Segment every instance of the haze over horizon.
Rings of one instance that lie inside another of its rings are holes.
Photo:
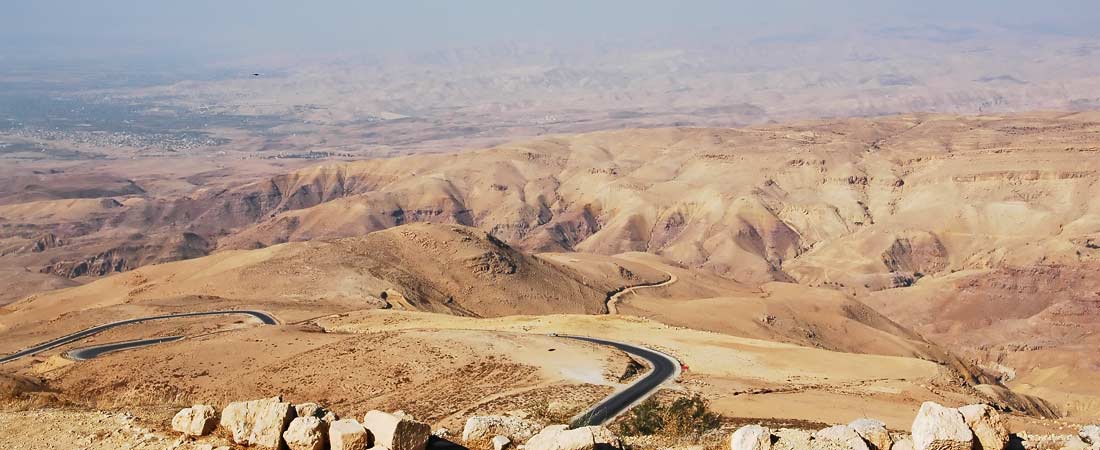
[[[1100,0],[685,0],[515,1],[9,0],[0,11],[0,450],[230,450],[1100,450],[1100,171]]]
[[[960,29],[989,26],[1066,35],[1096,36],[1095,24],[1100,18],[1100,3],[1084,0],[1062,0],[1047,2],[981,0],[961,2],[938,0],[922,2],[857,0],[839,7],[809,0],[788,0],[768,2],[700,0],[671,6],[659,1],[558,2],[518,3],[498,0],[469,2],[326,2],[323,6],[287,1],[216,2],[211,0],[171,3],[112,0],[94,3],[64,0],[10,4],[0,19],[0,57],[10,61],[125,60],[207,62],[233,58],[270,56],[302,58],[328,54],[424,51],[508,43],[527,43],[539,48],[572,49],[599,43],[646,42],[656,46],[736,44],[747,42],[754,37],[787,34],[841,34],[894,26],[927,26]]]

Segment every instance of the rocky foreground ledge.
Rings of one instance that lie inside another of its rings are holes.
[[[476,416],[468,418],[461,436],[461,445],[453,442],[449,430],[443,429],[432,432],[429,425],[401,412],[369,411],[361,420],[342,418],[316,403],[293,404],[274,398],[230,403],[220,413],[210,405],[198,405],[180,410],[172,420],[172,429],[182,434],[180,443],[196,437],[217,434],[240,446],[273,449],[303,450],[425,450],[430,447],[506,450],[621,450],[626,448],[622,440],[606,427],[594,426],[571,429],[566,425],[545,425],[525,418],[509,416]],[[999,412],[989,405],[977,404],[952,409],[930,401],[920,407],[909,434],[891,433],[881,421],[865,418],[815,431],[794,429],[773,430],[760,425],[750,425],[739,428],[728,437],[729,450],[1004,450],[1008,449],[1061,450],[1100,450],[1100,427],[1093,425],[1083,427],[1078,436],[1035,436],[1010,434]],[[216,447],[206,444],[212,450],[229,450],[230,446]]]

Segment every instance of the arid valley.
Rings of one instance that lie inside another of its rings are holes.
[[[811,35],[772,35],[718,45],[640,40],[566,52],[516,44],[333,60],[260,60],[244,75],[145,72],[123,81],[115,72],[15,62],[0,73],[0,449],[202,449],[231,448],[424,450],[444,448],[554,450],[622,449],[1085,450],[1100,442],[1100,185],[1099,38],[1009,28],[932,26]]]

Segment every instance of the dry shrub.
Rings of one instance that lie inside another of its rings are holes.
[[[572,413],[560,405],[551,404],[547,399],[539,399],[530,405],[528,409],[532,419],[544,424],[566,424],[570,422]]]
[[[628,436],[657,435],[679,442],[698,442],[705,433],[719,428],[721,421],[721,415],[711,411],[707,400],[697,394],[691,397],[682,397],[663,403],[652,398],[635,407],[619,424],[620,433]]]

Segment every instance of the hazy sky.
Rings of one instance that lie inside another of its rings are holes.
[[[392,1],[212,0],[0,0],[0,57],[15,59],[144,55],[213,57],[259,53],[370,52],[446,48],[507,41],[536,42],[566,46],[593,40],[622,40],[642,37],[660,40],[662,36],[688,37],[708,33],[733,33],[744,30],[786,32],[804,30],[844,30],[878,25],[967,24],[996,24],[1089,34],[1100,21],[1100,0],[725,0],[671,1],[641,0],[508,0],[458,1],[396,0]]]

